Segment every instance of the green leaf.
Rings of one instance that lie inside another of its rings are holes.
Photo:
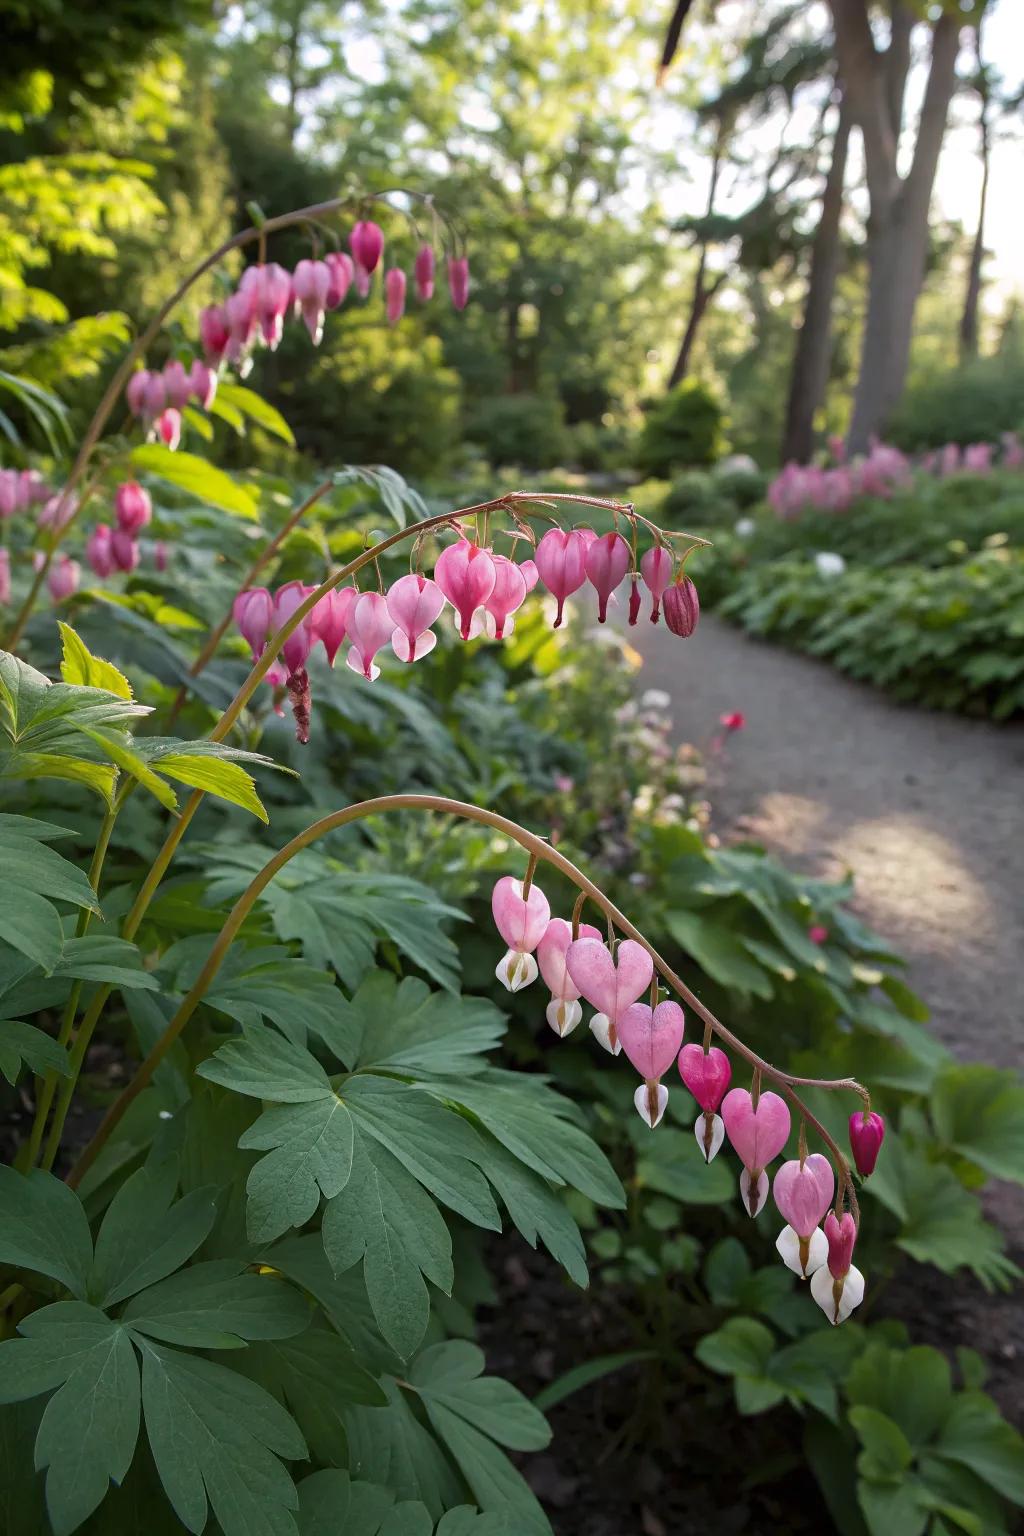
[[[352,1038],[353,1055],[346,1063],[351,1069],[390,1071],[416,1076],[480,1071],[487,1065],[482,1054],[498,1046],[505,1032],[505,1019],[489,1000],[432,992],[419,978],[405,978],[399,985],[391,974],[376,969],[367,976],[350,1002],[340,999],[339,1021]]]
[[[306,1445],[291,1416],[261,1387],[221,1365],[146,1341],[140,1341],[143,1364],[142,1383],[143,1405],[150,1446],[164,1490],[182,1524],[193,1533],[203,1532],[210,1509],[226,1536],[297,1536],[294,1516],[298,1501],[294,1483],[279,1458],[305,1458]]]
[[[132,450],[131,459],[134,470],[144,474],[151,474],[186,491],[199,501],[252,520],[257,517],[256,495],[252,490],[239,484],[227,474],[200,457],[178,450],[173,451],[160,444],[143,444]]]
[[[151,973],[143,969],[141,953],[136,945],[113,935],[90,933],[86,935],[65,939],[60,960],[53,973],[58,976],[69,976],[78,979],[102,981],[121,988],[151,991],[159,990],[159,983]]]
[[[857,1486],[859,1503],[871,1536],[922,1536],[928,1524],[929,1514],[921,1496],[923,1492],[918,1481],[911,1479],[900,1485],[874,1482],[868,1479],[860,1479]]]
[[[250,812],[265,823],[269,823],[269,816],[256,791],[254,780],[237,762],[224,758],[186,752],[169,753],[156,759],[162,773],[193,788],[200,789]]]
[[[752,994],[763,999],[769,999],[773,994],[773,986],[769,974],[753,960],[742,943],[725,924],[708,915],[676,909],[666,913],[665,923],[674,939],[712,979],[727,987]]]
[[[418,1419],[393,1380],[386,1378],[382,1384],[388,1397],[388,1406],[378,1408],[354,1406],[347,1411],[345,1419],[349,1448],[349,1468],[354,1475],[387,1485],[398,1499],[421,1499],[436,1520],[448,1508],[464,1500],[464,1488],[434,1436]]]
[[[286,1339],[307,1329],[310,1308],[297,1289],[272,1275],[245,1271],[243,1262],[229,1259],[197,1263],[135,1295],[123,1313],[123,1321],[142,1333],[168,1343],[206,1349],[233,1349],[242,1347],[246,1341]]]
[[[317,1060],[306,1049],[264,1026],[255,1024],[243,1027],[241,1037],[230,1040],[196,1069],[198,1075],[242,1094],[279,1103],[311,1103],[333,1094],[329,1079]]]
[[[561,1196],[545,1179],[525,1166],[500,1143],[487,1133],[480,1132],[477,1155],[480,1165],[506,1205],[510,1218],[526,1241],[535,1248],[539,1238],[577,1284],[585,1287],[589,1282],[585,1247],[578,1227]]]
[[[110,732],[99,731],[83,725],[78,728],[123,772],[133,777],[167,809],[173,811],[177,809],[177,798],[172,789],[122,740]]]
[[[368,1536],[377,1536],[381,1523],[394,1501],[394,1494],[390,1489],[366,1482],[353,1482],[348,1472],[332,1468],[314,1473],[299,1484],[299,1529],[302,1536]]]
[[[992,1176],[1024,1183],[1024,1086],[1016,1072],[999,1070],[980,1064],[950,1066],[941,1073],[933,1086],[929,1106],[936,1132],[945,1144],[977,1164]]]
[[[949,1414],[932,1449],[936,1456],[965,1466],[1015,1504],[1024,1506],[1024,1439],[1002,1416],[990,1398],[979,1392],[963,1392],[954,1398]]]
[[[276,947],[246,948],[236,944],[205,994],[204,1003],[223,1012],[243,1026],[267,1017],[298,1046],[305,1043],[308,1030],[319,1035],[331,1046],[338,1033],[337,1012],[340,995],[331,975],[316,969]],[[188,951],[189,963],[181,968],[175,980],[182,990],[192,985],[213,944],[212,937],[202,937],[191,947],[181,942],[174,950]],[[164,965],[171,964],[172,954],[164,956]]]
[[[0,1261],[40,1272],[56,1280],[79,1298],[85,1298],[92,1261],[92,1241],[86,1214],[79,1198],[68,1186],[48,1173],[36,1171],[26,1176],[9,1167],[0,1166]]]
[[[346,1444],[345,1411],[351,1404],[384,1405],[388,1398],[372,1375],[362,1367],[349,1344],[326,1325],[307,1328],[300,1336],[278,1342],[256,1343],[238,1354],[233,1361],[234,1366],[266,1388],[292,1412],[309,1446],[313,1459],[329,1465],[344,1457]]]
[[[849,1410],[848,1418],[856,1432],[864,1449],[859,1465],[862,1474],[875,1481],[898,1480],[914,1459],[912,1448],[898,1425],[878,1410],[867,1406],[855,1406]]]
[[[904,1350],[890,1348],[880,1342],[872,1342],[855,1360],[846,1383],[847,1396],[852,1404],[876,1409],[890,1418],[897,1424],[912,1447],[918,1448],[929,1442],[946,1419],[953,1399],[950,1368],[944,1356],[929,1346],[919,1346]]]
[[[133,696],[131,686],[122,673],[111,663],[94,656],[72,627],[62,621],[58,621],[63,647],[61,675],[65,683],[83,685],[99,688],[130,701]]]
[[[731,1319],[716,1331],[703,1337],[696,1346],[695,1353],[702,1364],[721,1374],[764,1378],[768,1362],[774,1349],[774,1337],[769,1329],[754,1319],[738,1317]]]
[[[70,1076],[70,1063],[66,1049],[41,1030],[22,1021],[0,1019],[0,1071],[12,1086],[16,1084],[21,1065],[25,1064],[33,1071],[40,1074],[53,1071],[62,1076]]]
[[[450,1234],[432,1199],[386,1148],[360,1133],[357,1138],[350,1179],[341,1193],[328,1202],[322,1225],[324,1248],[334,1272],[339,1273],[362,1260],[367,1293],[382,1336],[402,1358],[408,1358],[421,1342],[429,1317],[429,1297],[424,1276],[450,1295],[454,1277]]]
[[[46,837],[54,835],[33,833],[30,828],[47,824],[31,822],[28,818],[11,817],[0,820],[0,862],[4,875],[0,888],[0,939],[27,956],[49,975],[58,964],[64,944],[63,924],[54,902],[61,901],[96,912],[100,911],[98,899],[84,872],[47,845]]]
[[[237,384],[222,381],[218,387],[217,399],[235,407],[259,426],[294,447],[295,441],[292,431],[280,413],[253,390]]]
[[[576,1393],[628,1366],[658,1358],[655,1350],[639,1349],[600,1356],[568,1370],[542,1390],[534,1399],[534,1406],[542,1412],[546,1412]]]
[[[139,1430],[139,1370],[127,1331],[95,1309],[78,1302],[60,1302],[33,1313],[18,1326],[23,1337],[0,1346],[0,1400],[11,1402],[58,1387],[43,1413],[35,1445],[35,1467],[47,1469],[46,1496],[51,1525],[56,1536],[74,1531],[105,1497],[110,1481],[121,1482],[132,1462]]]
[[[177,1185],[177,1164],[171,1161],[159,1166],[140,1168],[123,1183],[106,1212],[96,1241],[94,1265],[90,1279],[90,1293],[102,1307],[109,1307],[160,1280],[187,1261],[209,1234],[216,1216],[216,1201],[212,1190],[196,1190],[172,1205]]]
[[[637,1161],[636,1174],[641,1186],[656,1191],[687,1204],[721,1204],[734,1197],[734,1181],[729,1168],[717,1160],[707,1165],[692,1133],[682,1131],[670,1126],[661,1126],[657,1136],[643,1142],[646,1149]]]
[[[354,1138],[353,1118],[348,1104],[331,1090],[320,1098],[298,1104],[277,1105],[267,1110],[243,1135],[238,1145],[243,1149],[269,1151],[250,1172],[246,1185],[248,1197],[246,1221],[249,1240],[260,1243],[271,1241],[292,1227],[302,1225],[316,1214],[322,1193],[327,1200],[339,1195],[347,1183],[352,1169]]]

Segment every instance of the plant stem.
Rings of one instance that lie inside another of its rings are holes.
[[[283,526],[265,545],[242,579],[238,592],[244,592],[250,588],[261,571],[271,560],[286,538],[315,503],[332,489],[334,480],[327,480],[317,487],[315,491],[297,506]],[[212,630],[198,655],[189,670],[189,676],[194,678],[200,675],[215,654],[224,635],[230,626],[233,616],[233,603],[216,627]],[[187,682],[182,684],[172,704],[166,724],[167,729],[175,722],[188,696],[189,686]]]
[[[51,1070],[41,1078],[37,1078],[36,1109],[30,1136],[18,1159],[18,1166],[30,1169],[36,1164],[46,1123],[57,1087],[58,1075]],[[108,809],[100,829],[88,875],[90,885],[98,894],[98,885],[113,828],[121,803],[120,797]],[[78,979],[73,986],[65,1008],[57,1040],[60,1046],[66,1047],[71,1038],[78,1006],[84,983]],[[88,909],[81,909],[76,925],[76,937],[85,936],[93,913]],[[76,1076],[69,1080],[73,1092]]]
[[[713,1015],[639,931],[585,874],[543,839],[497,813],[475,805],[436,795],[395,794],[349,805],[313,823],[276,853],[253,879],[228,916],[197,979],[167,1027],[109,1111],[71,1171],[66,1182],[76,1188],[132,1102],[138,1096],[186,1026],[221,965],[245,918],[265,888],[293,857],[330,832],[373,815],[396,810],[439,812],[480,823],[507,836],[539,861],[549,863],[595,903],[621,932],[645,947],[664,980],[721,1039],[755,1069],[778,1084],[830,1150],[841,1173],[848,1173],[848,1161],[828,1131],[806,1108],[794,1091],[798,1085],[866,1094],[864,1089],[855,1079],[821,1080],[791,1075],[765,1061]]]

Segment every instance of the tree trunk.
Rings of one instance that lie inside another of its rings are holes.
[[[978,40],[979,93],[981,101],[979,124],[982,177],[978,218],[972,250],[960,327],[960,359],[962,363],[977,357],[979,349],[979,327],[978,322],[984,254],[984,234],[990,178],[989,94],[981,59],[980,34]]]
[[[680,384],[687,375],[692,352],[700,325],[710,303],[722,282],[721,276],[710,287],[705,284],[707,266],[708,244],[705,240],[701,245],[689,315],[679,352],[667,382],[667,387],[670,391]],[[709,218],[713,215],[721,164],[723,145],[722,135],[720,130],[716,140],[712,161],[710,181],[705,217]]]
[[[907,373],[915,307],[924,276],[928,242],[930,201],[955,81],[955,68],[959,45],[959,22],[945,13],[933,27],[931,60],[911,168],[905,179],[898,176],[896,165],[896,143],[883,74],[883,58],[873,49],[866,9],[861,0],[832,0],[841,73],[853,113],[863,133],[870,204],[868,227],[869,289],[860,367],[849,439],[851,452],[866,451],[872,437],[881,434],[901,396]]]
[[[832,308],[841,255],[840,229],[851,122],[843,102],[833,142],[832,155],[822,201],[821,213],[814,239],[803,317],[795,348],[782,449],[782,462],[806,463],[812,455],[814,440],[814,418],[824,398],[830,365]]]

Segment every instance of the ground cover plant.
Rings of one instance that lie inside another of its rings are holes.
[[[848,890],[794,880],[754,850],[715,850],[702,835],[699,756],[672,754],[656,700],[636,706],[607,610],[620,588],[629,623],[661,622],[684,645],[700,615],[687,563],[704,542],[600,497],[530,491],[432,512],[387,469],[341,466],[310,486],[219,470],[195,447],[221,428],[289,436],[287,423],[233,376],[293,315],[315,344],[344,279],[371,283],[381,255],[376,209],[328,207],[261,223],[234,241],[258,256],[190,348],[149,327],[118,369],[61,488],[19,474],[11,512],[9,622],[0,673],[5,888],[0,895],[0,1066],[9,1085],[10,1166],[0,1170],[2,1490],[9,1531],[184,1529],[241,1533],[546,1531],[552,1523],[513,1458],[549,1444],[544,1410],[626,1361],[585,1358],[537,1404],[487,1368],[473,1337],[482,1237],[511,1226],[581,1287],[590,1267],[635,1298],[632,1364],[656,1361],[661,1385],[637,1392],[638,1433],[670,1383],[692,1373],[718,1415],[784,1413],[844,1529],[1005,1530],[1021,1489],[1019,1440],[982,1391],[978,1360],[962,1356],[954,1389],[945,1357],[872,1318],[872,1293],[903,1255],[999,1288],[1017,1276],[976,1196],[987,1175],[1020,1178],[1024,1095],[1012,1075],[956,1066],[926,1033],[892,956],[843,909]],[[311,254],[284,280],[266,250],[276,230],[311,218],[351,237],[352,265]],[[466,256],[439,227],[455,307],[466,300]],[[414,274],[426,302],[431,281],[423,243]],[[390,270],[384,299],[396,321],[401,287]],[[126,430],[102,435],[125,401]]]

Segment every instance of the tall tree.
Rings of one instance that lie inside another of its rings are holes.
[[[814,447],[814,418],[824,399],[829,373],[832,337],[832,310],[841,257],[841,221],[851,125],[848,107],[841,101],[821,203],[821,212],[812,245],[807,290],[791,370],[782,453],[782,461],[808,462]]]
[[[975,36],[977,70],[974,86],[979,99],[979,152],[982,174],[977,222],[972,247],[959,334],[961,362],[977,357],[979,346],[979,311],[982,286],[982,273],[985,251],[984,236],[990,180],[991,161],[993,86],[991,72],[983,62],[981,51],[981,27],[979,23]]]
[[[876,46],[867,0],[830,0],[840,77],[851,114],[862,135],[869,204],[868,235],[869,288],[858,380],[849,439],[852,450],[865,450],[872,435],[882,432],[902,393],[908,367],[914,312],[925,272],[931,196],[955,84],[961,25],[978,16],[985,0],[968,0],[943,12],[930,26],[930,49],[924,94],[906,174],[898,170],[905,95],[916,16],[906,0],[891,0],[889,46],[883,51]]]

